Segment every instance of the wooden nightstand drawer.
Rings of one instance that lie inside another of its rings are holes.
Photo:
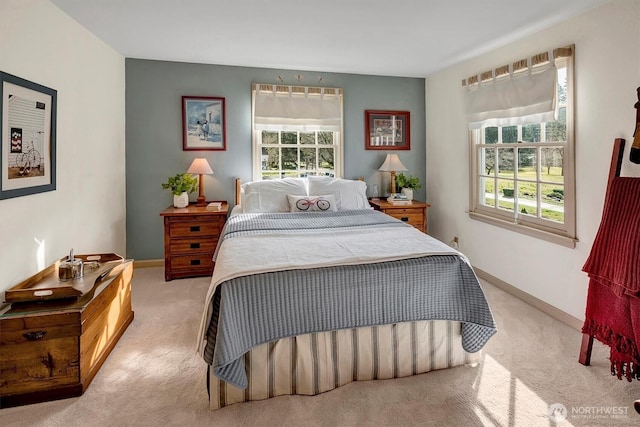
[[[430,205],[426,203],[414,200],[410,205],[402,206],[394,205],[383,199],[373,199],[369,201],[373,208],[393,217],[405,222],[425,233],[427,233],[427,229],[426,225],[427,221],[427,210]]]
[[[209,237],[207,238],[189,238],[172,240],[170,244],[170,249],[172,253],[180,254],[199,253],[205,252],[212,254],[215,250],[218,240],[217,238]]]
[[[400,212],[400,213],[393,211],[388,211],[387,214],[402,221],[410,223],[423,223],[423,217],[422,213],[413,213],[415,212],[408,213],[404,213]]]
[[[392,207],[394,208],[385,209],[385,213],[386,213],[392,216],[400,215],[405,214],[413,214],[422,215],[424,211],[424,208],[404,207],[406,208]]]
[[[170,261],[171,269],[177,269],[175,270],[183,269],[196,268],[213,269],[214,264],[212,258],[212,254],[200,253],[201,254],[196,254],[184,256],[172,256]]]
[[[220,226],[219,222],[214,220],[208,221],[201,220],[199,221],[182,221],[172,222],[170,226],[170,238],[183,237],[187,237],[208,236],[217,235],[219,232]]]
[[[409,214],[405,214],[395,215],[393,214],[389,216],[391,216],[400,220],[406,223],[422,230],[424,225],[423,215]]]

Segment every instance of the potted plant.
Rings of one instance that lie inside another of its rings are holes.
[[[198,187],[198,179],[194,176],[188,173],[180,173],[168,178],[167,182],[162,183],[162,188],[171,190],[174,196],[173,203],[174,207],[179,208],[183,208],[188,206],[189,202],[188,194],[194,192]]]
[[[401,194],[405,195],[409,201],[413,199],[413,191],[421,188],[422,186],[418,178],[411,175],[408,177],[402,173],[401,173],[396,176],[396,181],[397,185],[401,188]]]

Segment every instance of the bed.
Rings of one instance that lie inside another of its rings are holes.
[[[461,365],[479,363],[481,348],[496,331],[494,320],[479,283],[467,259],[454,249],[406,224],[369,207],[364,182],[326,177],[311,177],[307,179],[291,178],[242,184],[241,195],[224,228],[214,256],[215,266],[198,335],[198,350],[208,365],[207,380],[211,410],[239,402],[266,399],[282,395],[317,395],[354,381],[398,378]]]

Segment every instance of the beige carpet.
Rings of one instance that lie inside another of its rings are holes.
[[[483,284],[500,331],[485,347],[483,364],[475,368],[460,367],[403,379],[354,383],[316,397],[294,396],[234,405],[217,411],[209,412],[205,381],[205,364],[194,352],[196,330],[203,308],[203,301],[209,282],[207,278],[175,280],[166,284],[160,267],[135,270],[133,286],[134,320],[85,393],[82,397],[0,410],[0,426],[243,426],[247,425],[282,426],[386,426],[420,425],[431,426],[527,426],[640,425],[640,416],[633,409],[632,402],[640,397],[640,382],[630,383],[609,376],[608,349],[596,342],[590,368],[577,363],[581,334],[489,284]],[[567,411],[567,419],[551,418],[546,414],[551,404],[562,404]]]

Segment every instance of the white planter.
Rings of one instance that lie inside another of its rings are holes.
[[[402,188],[401,190],[401,194],[407,197],[408,200],[413,200],[413,190],[409,188]]]
[[[189,204],[189,199],[188,194],[187,192],[183,192],[182,194],[173,196],[173,206],[177,208],[184,208],[188,206]]]

